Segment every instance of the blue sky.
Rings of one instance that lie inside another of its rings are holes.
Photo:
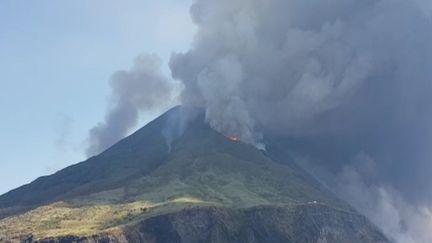
[[[117,1],[111,0],[37,1],[15,0],[0,0],[0,172],[0,194],[33,180],[40,176],[52,173],[66,166],[84,160],[85,140],[89,129],[102,120],[107,106],[110,92],[108,81],[113,72],[120,69],[128,69],[132,64],[134,57],[141,53],[158,53],[166,65],[171,51],[183,51],[189,47],[194,31],[189,15],[190,0],[129,0]],[[142,118],[142,125],[153,115],[147,115]],[[166,66],[164,72],[169,73]]]

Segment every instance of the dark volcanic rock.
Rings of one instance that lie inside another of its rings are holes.
[[[91,237],[85,237],[67,236],[55,238],[49,238],[37,241],[33,241],[30,239],[24,240],[23,243],[103,243],[122,242],[126,242],[123,238],[110,235],[95,235]]]
[[[139,225],[139,232],[143,237],[144,242],[164,243],[177,242],[189,242],[193,243],[206,242],[243,242],[266,243],[272,242],[277,243],[300,243],[332,242],[349,243],[388,242],[385,236],[374,228],[365,217],[352,212],[345,212],[336,210],[320,205],[301,205],[293,208],[273,207],[259,207],[241,210],[222,208],[200,208],[184,210],[177,213],[160,216],[146,220]]]
[[[224,243],[236,243],[240,242],[259,243],[357,243],[384,243],[389,242],[386,237],[374,228],[366,218],[353,212],[346,212],[330,208],[324,205],[299,205],[292,208],[263,206],[247,209],[235,209],[212,207],[186,209],[176,213],[157,216],[143,221],[136,225],[125,228],[123,234],[119,236],[94,236],[89,238],[69,237],[64,237],[56,239],[46,239],[37,242],[44,243],[73,243],[77,242],[89,243],[98,242],[102,243],[116,242],[175,243],[209,243],[213,242]]]

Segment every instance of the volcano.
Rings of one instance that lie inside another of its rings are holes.
[[[267,143],[265,151],[225,136],[213,130],[205,123],[204,114],[200,109],[177,107],[172,109],[99,155],[23,186],[0,196],[0,242],[147,242],[151,243],[240,242],[284,243],[295,242],[335,242],[368,243],[389,242],[377,228],[345,202],[339,199],[329,190],[296,164],[294,160],[275,144]]]

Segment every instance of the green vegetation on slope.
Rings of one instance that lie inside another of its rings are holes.
[[[174,199],[169,201],[155,203],[144,201],[138,201],[130,203],[118,204],[88,204],[89,202],[83,205],[60,202],[37,208],[21,215],[4,219],[0,223],[0,235],[6,235],[11,239],[19,239],[24,235],[32,234],[37,239],[41,239],[49,237],[54,237],[72,235],[86,236],[99,233],[105,231],[114,231],[119,230],[118,227],[162,213],[172,212],[190,205],[210,205],[202,201],[194,198],[183,197]]]
[[[15,214],[0,221],[0,237],[17,239],[31,234],[37,239],[70,235],[87,236],[108,231],[121,231],[124,227],[137,224],[148,218],[177,212],[192,207],[205,207],[209,206],[239,210],[264,206],[271,207],[296,208],[303,205],[310,206],[319,205],[340,212],[355,213],[350,207],[326,190],[317,182],[296,166],[285,165],[273,162],[266,152],[258,150],[252,146],[230,140],[211,129],[201,121],[193,121],[180,137],[168,146],[162,135],[165,123],[168,118],[164,115],[100,155],[87,161],[65,169],[51,176],[42,178],[26,186],[0,197],[0,209],[7,210],[11,205],[35,207],[24,214]]]

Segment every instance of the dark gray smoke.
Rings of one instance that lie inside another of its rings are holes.
[[[105,121],[98,124],[89,131],[89,139],[88,137],[89,146],[86,151],[87,156],[91,156],[103,151],[124,137],[128,133],[131,128],[135,126],[138,120],[140,111],[150,111],[164,108],[169,105],[172,105],[173,97],[173,85],[170,80],[163,75],[161,71],[161,61],[156,55],[141,55],[135,59],[133,67],[128,71],[119,71],[113,74],[110,81],[112,90],[111,99],[111,104],[105,117]]]
[[[197,0],[191,9],[191,15],[198,29],[192,49],[185,53],[173,54],[170,63],[173,76],[184,84],[182,104],[203,106],[206,110],[206,119],[213,128],[225,134],[238,136],[245,142],[262,147],[266,136],[284,141],[289,149],[316,171],[323,180],[360,210],[368,215],[388,233],[401,242],[432,242],[430,230],[431,221],[432,190],[430,176],[432,172],[432,36],[431,3],[426,0],[309,0]]]

